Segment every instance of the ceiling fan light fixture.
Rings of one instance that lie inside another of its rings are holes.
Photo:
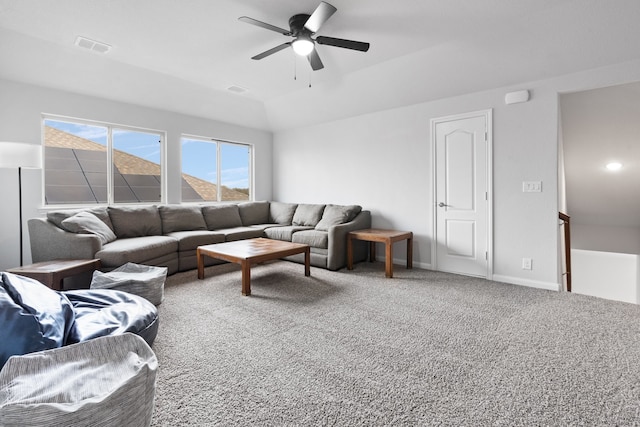
[[[301,56],[308,56],[312,52],[314,48],[314,44],[310,37],[303,36],[299,36],[297,39],[292,42],[292,46],[295,53]]]
[[[611,162],[606,165],[606,168],[610,171],[614,172],[618,171],[622,169],[622,164],[618,162]]]

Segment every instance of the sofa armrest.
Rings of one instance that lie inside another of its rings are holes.
[[[102,249],[102,244],[98,236],[91,234],[79,234],[73,233],[63,230],[44,218],[32,218],[28,220],[28,225],[32,259],[33,263],[58,259],[93,259],[95,253]]]
[[[350,222],[333,226],[328,229],[328,249],[327,268],[330,270],[337,270],[345,266],[347,261],[347,234],[352,231],[357,230],[371,228],[371,215],[370,211],[363,210]],[[366,258],[366,244],[360,245],[355,244],[359,242],[354,242],[354,260],[361,260]]]

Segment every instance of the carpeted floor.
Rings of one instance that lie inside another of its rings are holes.
[[[400,266],[396,266],[393,279],[385,279],[383,263],[359,263],[353,271],[332,272],[312,267],[311,277],[305,277],[303,265],[282,261],[256,266],[252,271],[252,297],[241,297],[239,266],[229,264],[207,268],[205,281],[196,280],[196,270],[169,276],[165,288],[165,300],[160,306],[161,326],[153,347],[160,361],[153,426],[202,425],[264,425],[281,426],[324,425],[453,425],[457,426],[578,425],[640,425],[640,306],[573,294],[552,292]]]

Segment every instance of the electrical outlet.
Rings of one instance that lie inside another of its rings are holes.
[[[532,259],[530,258],[523,258],[522,261],[522,269],[527,270],[532,270]]]

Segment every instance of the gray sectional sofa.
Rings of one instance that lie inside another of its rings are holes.
[[[302,204],[261,201],[235,204],[204,205],[113,206],[88,209],[51,211],[46,218],[31,218],[28,222],[33,262],[61,259],[101,259],[102,271],[109,271],[128,262],[156,266],[167,266],[169,274],[197,268],[196,247],[203,245],[260,237],[310,244],[311,250],[311,265],[337,271],[346,265],[346,236],[349,231],[371,227],[371,213],[356,205]],[[366,259],[366,244],[357,240],[354,244],[354,261]],[[297,262],[304,262],[303,254],[287,258]],[[207,266],[224,262],[206,257]]]

